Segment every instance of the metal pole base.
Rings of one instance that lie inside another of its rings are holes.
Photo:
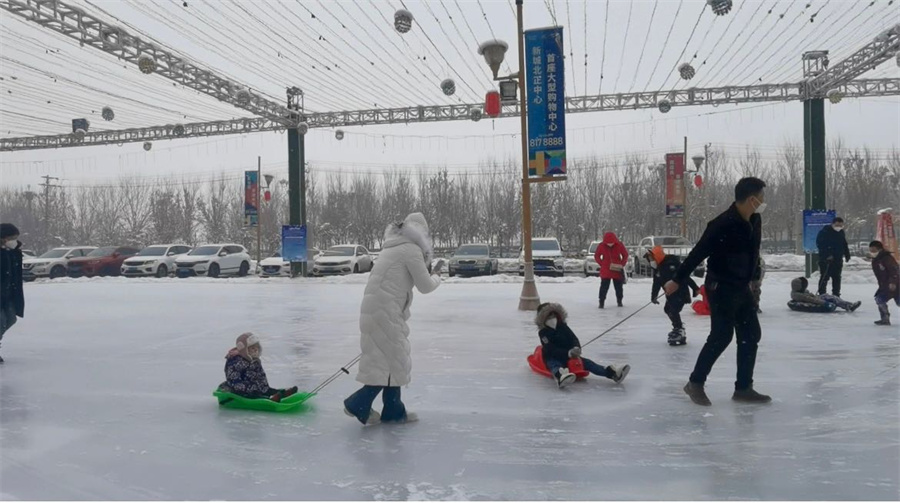
[[[540,298],[536,286],[534,275],[533,262],[525,262],[524,279],[524,283],[520,297],[518,309],[521,311],[536,311],[540,303]]]

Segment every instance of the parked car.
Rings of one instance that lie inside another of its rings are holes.
[[[317,257],[313,263],[312,273],[314,276],[337,275],[341,275],[355,273],[362,273],[371,271],[374,263],[367,249],[359,245],[347,244],[349,245],[340,245],[331,247]]]
[[[448,271],[449,276],[453,277],[457,275],[466,276],[495,275],[499,269],[499,261],[495,258],[491,252],[490,246],[486,244],[466,244],[457,249],[449,260]]]
[[[287,277],[291,277],[291,265],[290,261],[283,259],[280,252],[275,252],[270,256],[262,260],[261,261],[257,273],[261,277],[279,277],[277,276]]]
[[[175,264],[178,259],[191,251],[191,247],[184,245],[163,244],[146,247],[135,256],[125,260],[122,265],[121,272],[124,276],[130,277],[153,276],[163,278],[174,272],[176,268]]]
[[[75,258],[68,261],[68,276],[75,278],[79,277],[110,276],[118,276],[121,272],[121,268],[124,260],[135,255],[141,251],[137,248],[128,246],[115,247],[117,246],[109,246],[95,249],[83,257]]]
[[[97,248],[93,247],[85,247],[63,247],[51,249],[37,258],[31,258],[23,260],[23,279],[26,281],[32,281],[40,277],[48,277],[52,279],[63,277],[67,275],[68,269],[68,260],[76,258],[83,257]]]
[[[635,274],[646,276],[650,276],[651,274],[649,262],[644,258],[645,254],[655,246],[662,246],[666,255],[676,255],[684,259],[690,252],[695,245],[689,240],[680,236],[650,236],[642,239],[638,246],[633,258],[633,269]],[[695,276],[702,277],[705,273],[705,260],[694,271]]]
[[[243,277],[249,273],[251,266],[251,258],[247,250],[243,246],[235,244],[208,244],[197,247],[187,254],[182,256],[175,261],[177,277],[201,276],[218,277],[222,275],[235,275]]]
[[[26,249],[22,249],[23,259],[36,258],[36,253],[32,250]]]
[[[591,242],[588,250],[582,250],[582,254],[584,257],[584,267],[583,269],[585,277],[598,277],[600,268],[595,259],[595,254],[597,247],[603,242],[599,240]],[[633,274],[634,269],[633,265],[633,261],[630,261],[625,264],[625,274],[630,278]],[[633,254],[633,247],[627,249],[630,255]]]
[[[565,261],[563,253],[558,240],[555,238],[532,238],[532,256],[535,275],[544,275],[562,277],[565,272]],[[519,275],[524,277],[524,248],[520,251],[519,260]]]

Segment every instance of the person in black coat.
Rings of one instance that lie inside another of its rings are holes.
[[[764,192],[765,182],[757,178],[747,177],[740,180],[735,187],[735,201],[731,207],[710,222],[699,241],[682,264],[673,280],[663,286],[667,296],[675,295],[701,262],[708,258],[705,286],[711,310],[711,330],[707,340],[699,355],[689,381],[684,389],[694,403],[707,406],[712,405],[704,389],[706,379],[716,361],[730,343],[736,331],[738,340],[737,353],[737,375],[733,400],[754,403],[770,403],[771,397],[756,392],[753,388],[753,377],[761,329],[757,314],[757,307],[751,288],[751,282],[756,275],[761,239],[761,213],[766,207]]]
[[[12,223],[1,223],[0,228],[0,341],[6,332],[10,328],[16,323],[18,317],[24,317],[24,295],[22,269],[23,256],[22,251],[22,244],[18,241],[19,231]],[[0,363],[4,362],[0,357]]]
[[[581,357],[581,345],[578,338],[567,324],[567,312],[561,305],[554,303],[544,303],[539,306],[536,317],[535,322],[539,329],[539,336],[542,346],[542,354],[545,366],[550,373],[555,377],[560,388],[567,386],[576,380],[576,376],[568,371],[568,361],[573,358],[581,358],[584,369],[593,374],[609,378],[618,383],[622,381],[630,370],[630,365],[618,366],[602,366],[589,359]]]
[[[826,293],[828,281],[832,279],[832,295],[840,297],[841,290],[842,258],[849,262],[851,256],[845,234],[843,230],[844,222],[842,218],[836,217],[833,221],[832,225],[824,228],[818,233],[816,241],[818,253],[820,277],[818,285],[818,294],[822,295]]]
[[[664,311],[672,323],[672,330],[668,335],[668,343],[673,346],[686,344],[686,335],[684,325],[680,314],[685,304],[690,303],[692,297],[699,295],[699,287],[689,275],[687,279],[687,284],[683,284],[675,294],[667,296]],[[674,279],[681,265],[680,257],[673,255],[666,255],[662,246],[656,246],[645,255],[650,263],[653,270],[653,283],[651,291],[651,303],[659,304],[658,296],[662,286],[670,280]]]

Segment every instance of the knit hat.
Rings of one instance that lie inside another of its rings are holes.
[[[262,349],[258,337],[250,332],[242,333],[237,339],[235,348],[231,351],[236,351],[239,355],[248,360],[253,360],[249,353],[249,349],[251,346],[258,345],[260,346],[260,356]]]
[[[14,236],[18,236],[20,233],[17,227],[10,223],[0,223],[0,239],[5,239]]]

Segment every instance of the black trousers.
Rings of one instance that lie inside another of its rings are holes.
[[[742,390],[752,387],[754,370],[758,346],[761,336],[761,329],[757,315],[757,308],[749,284],[737,285],[730,285],[708,280],[706,287],[711,313],[711,332],[698,357],[694,370],[690,377],[690,381],[696,383],[704,383],[714,364],[730,343],[736,331],[737,335],[737,378],[734,389]]]
[[[623,281],[619,279],[612,280],[610,279],[602,279],[601,284],[599,291],[599,299],[605,301],[608,293],[611,280],[614,285],[617,300],[620,301],[623,299]]]
[[[684,328],[680,313],[686,303],[683,297],[677,297],[677,295],[668,297],[664,306],[664,311],[667,315],[672,323],[673,329],[677,329]]]
[[[827,293],[826,291],[829,279],[832,279],[832,294],[836,296],[840,297],[841,287],[841,278],[843,263],[841,257],[835,257],[830,261],[819,261],[820,278],[818,285],[818,294],[821,295]]]

